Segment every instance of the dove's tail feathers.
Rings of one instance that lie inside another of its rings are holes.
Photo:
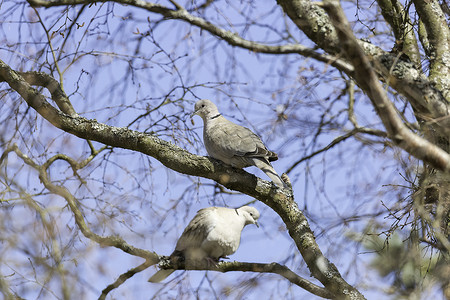
[[[165,270],[160,270],[153,275],[148,281],[148,282],[157,283],[162,281],[170,275],[176,270],[173,269],[163,269]]]
[[[256,158],[253,158],[254,165],[263,171],[277,186],[282,187],[286,187],[285,183],[283,181],[279,175],[276,172],[269,162],[265,160]]]
[[[268,159],[271,163],[271,161],[275,161],[278,160],[278,155],[275,153],[271,151],[268,151]]]

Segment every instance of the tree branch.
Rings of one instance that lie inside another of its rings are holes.
[[[446,98],[450,99],[450,30],[448,26],[447,21],[438,0],[429,0],[425,1],[421,0],[415,0],[413,1],[420,19],[425,27],[430,48],[430,72],[429,78],[436,83],[437,88],[441,90]]]
[[[63,90],[59,82],[48,74],[41,72],[29,71],[31,72],[18,72],[30,85],[41,86],[46,88],[51,94],[52,99],[57,105],[61,111],[73,117],[78,116],[73,107],[69,99]]]
[[[381,137],[387,137],[386,133],[382,131],[378,130],[361,127],[359,127],[350,131],[343,135],[339,136],[332,141],[326,146],[308,155],[303,157],[294,163],[287,169],[286,173],[290,173],[295,167],[304,161],[308,160],[315,156],[332,148],[338,144],[359,133],[363,133],[370,134]]]
[[[337,34],[325,11],[317,4],[319,3],[308,0],[278,0],[277,2],[283,9],[283,10],[300,30],[304,33],[321,48],[330,53],[339,54],[340,52]]]
[[[8,153],[13,152],[27,164],[39,173],[39,178],[44,186],[52,193],[60,196],[66,200],[74,216],[76,224],[85,237],[94,241],[102,246],[111,246],[120,249],[129,254],[147,259],[149,263],[154,264],[158,263],[158,256],[153,252],[133,247],[133,246],[127,243],[121,238],[117,236],[110,236],[104,237],[93,233],[87,224],[81,211],[78,207],[76,198],[64,187],[53,184],[49,178],[45,167],[38,164],[26,155],[21,152],[16,144],[14,144],[6,149],[0,159],[0,164],[8,154]]]
[[[397,114],[394,106],[388,98],[375,73],[368,59],[359,45],[350,28],[350,26],[338,1],[334,0],[325,0],[325,6],[337,31],[342,48],[348,58],[356,68],[354,78],[356,82],[369,97],[376,111],[387,131],[389,138],[397,145],[415,157],[428,163],[438,169],[446,172],[450,172],[450,155],[440,148],[415,134],[407,128]]]
[[[147,269],[149,267],[155,264],[151,261],[148,260],[136,267],[131,269],[124,273],[119,276],[117,280],[113,283],[109,285],[104,289],[103,289],[101,294],[99,298],[97,299],[101,300],[105,299],[109,292],[110,292],[114,289],[118,288],[121,285],[127,280],[134,276],[136,274],[142,271]]]
[[[228,272],[237,271],[246,272],[269,273],[277,274],[285,278],[294,284],[310,292],[311,293],[320,297],[330,299],[335,297],[327,290],[303,278],[295,273],[287,267],[274,262],[275,263],[251,263],[234,261],[232,262],[221,261],[216,266],[212,266],[208,263],[198,262],[193,263],[177,262],[174,264],[168,256],[161,256],[159,265],[161,269],[192,270],[207,270],[221,272]]]
[[[442,92],[436,88],[432,82],[422,73],[414,67],[411,63],[401,60],[399,56],[387,54],[379,48],[369,43],[358,41],[364,52],[373,64],[372,66],[377,73],[382,79],[386,83],[405,97],[416,111],[420,112],[420,118],[437,124],[443,133],[448,131],[450,127],[450,119],[448,103]]]
[[[409,17],[407,9],[397,0],[377,0],[379,6],[384,19],[390,24],[396,40],[396,45],[393,46],[397,50],[406,54],[420,70],[421,62],[420,54],[417,41],[411,21]]]
[[[236,33],[222,29],[207,21],[205,19],[194,16],[186,10],[179,7],[176,9],[170,9],[162,5],[144,1],[124,0],[111,0],[114,2],[141,8],[151,12],[160,14],[167,18],[181,20],[198,27],[209,32],[213,35],[218,37],[224,40],[231,45],[259,53],[272,54],[299,54],[306,57],[310,57],[322,62],[329,64],[346,73],[353,71],[353,67],[349,64],[335,56],[327,54],[322,54],[311,48],[298,44],[290,44],[275,46],[262,44],[247,40],[241,37]],[[28,0],[31,6],[36,7],[40,6],[48,8],[48,7],[72,5],[89,4],[104,1],[72,0],[55,0],[51,1],[39,0]]]

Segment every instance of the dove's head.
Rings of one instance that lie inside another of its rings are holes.
[[[209,100],[205,99],[196,102],[192,116],[197,115],[201,117],[204,121],[208,119],[213,118],[217,116],[221,116],[215,104]]]
[[[246,220],[245,225],[254,224],[258,227],[259,227],[259,225],[257,221],[259,219],[260,215],[259,211],[256,208],[248,206],[244,206],[238,209],[238,210],[243,213],[244,216]]]

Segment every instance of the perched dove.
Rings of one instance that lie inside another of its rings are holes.
[[[186,262],[192,262],[204,260],[217,262],[220,258],[224,258],[228,255],[235,253],[239,246],[241,237],[241,233],[244,227],[249,224],[254,224],[259,227],[257,221],[260,215],[257,208],[246,206],[237,209],[221,207],[210,207],[199,210],[196,215],[190,222],[182,234],[177,243],[174,251],[171,255],[171,259],[175,259],[184,258]],[[173,269],[160,270],[149,279],[149,282],[159,282],[163,280],[176,270]]]
[[[285,187],[284,183],[272,166],[270,162],[278,159],[277,154],[267,149],[259,137],[249,129],[233,123],[222,116],[219,112],[215,104],[208,100],[200,100],[195,105],[195,110],[193,114],[199,115],[203,120],[204,124],[203,137],[205,146],[207,151],[210,156],[236,168],[243,168],[251,166],[255,166],[262,170],[277,186]]]

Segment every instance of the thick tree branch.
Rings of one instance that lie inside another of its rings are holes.
[[[181,262],[173,263],[168,256],[161,256],[159,265],[161,269],[193,270],[206,270],[222,272],[228,272],[237,271],[246,272],[269,273],[277,274],[285,278],[294,284],[308,291],[317,296],[330,299],[334,296],[324,288],[317,285],[301,277],[285,266],[277,263],[271,263],[267,264],[263,263],[251,263],[234,261],[232,262],[221,261],[215,266],[211,266],[210,264],[201,262],[190,263]]]
[[[277,2],[283,9],[283,10],[300,30],[304,33],[321,48],[330,53],[339,54],[340,52],[337,34],[325,11],[318,5],[312,1],[308,0],[277,0]]]
[[[415,68],[411,63],[401,60],[400,57],[392,54],[386,53],[378,47],[369,43],[358,41],[365,54],[370,60],[374,69],[377,73],[386,83],[405,97],[416,111],[421,113],[420,118],[430,122],[434,122],[440,127],[442,132],[447,132],[450,127],[450,115],[448,103],[445,97],[421,71]]]
[[[450,172],[450,155],[440,148],[415,134],[407,128],[397,114],[394,106],[388,98],[386,93],[380,83],[367,57],[355,38],[343,11],[337,0],[326,0],[325,6],[338,33],[341,46],[349,60],[356,66],[354,80],[369,97],[387,131],[389,138],[397,145],[412,155],[419,159],[428,163],[438,169],[446,172]]]
[[[40,86],[44,87],[51,93],[51,97],[53,101],[57,104],[61,111],[73,117],[78,116],[71,103],[67,96],[63,90],[59,82],[48,74],[41,72],[29,71],[31,72],[17,72],[31,85],[36,86]]]
[[[413,106],[422,107],[426,107],[427,120],[439,120],[441,128],[450,128],[450,121],[448,109],[448,103],[450,103],[450,95],[442,93],[444,90],[434,87],[434,83],[427,78],[423,73],[412,64],[402,60],[394,53],[388,53],[373,44],[363,41],[359,41],[365,53],[371,60],[376,72],[384,78],[386,83],[401,94],[404,95]],[[277,2],[282,6],[284,11],[297,26],[301,30],[313,41],[320,47],[332,55],[342,55],[341,50],[341,42],[337,35],[336,30],[324,10],[319,6],[319,2],[313,2],[309,0],[278,0]],[[354,73],[346,73],[353,78]],[[446,91],[450,90],[447,86]],[[354,65],[354,68],[359,67]]]
[[[430,56],[430,79],[436,83],[437,88],[441,90],[446,98],[450,99],[450,30],[448,26],[447,21],[438,0],[429,0],[425,1],[421,0],[413,0],[414,4],[421,21],[422,21],[426,31],[429,44]]]
[[[361,294],[344,280],[334,265],[328,261],[321,251],[310,228],[307,220],[295,201],[291,190],[279,188],[242,170],[231,167],[209,158],[195,155],[158,137],[127,129],[110,126],[80,117],[75,118],[61,112],[47,102],[44,96],[33,88],[16,72],[0,60],[0,78],[8,83],[10,87],[20,94],[25,101],[43,117],[57,128],[81,138],[96,141],[111,146],[137,151],[153,157],[167,167],[180,173],[212,179],[230,189],[242,192],[259,200],[269,206],[282,218],[291,236],[313,275],[337,298],[365,299]],[[77,212],[74,198],[65,188],[51,185],[43,173],[40,178],[51,192],[60,195],[66,199],[71,207]],[[117,247],[122,245],[122,241],[99,237],[90,232],[82,232],[90,238],[98,239],[100,243]],[[81,213],[75,214],[83,226]]]
[[[398,0],[377,0],[379,6],[381,10],[384,19],[388,22],[392,29],[396,40],[396,45],[394,46],[396,50],[405,53],[419,69],[421,65],[421,59],[417,41],[411,21],[409,17],[408,12]]]

